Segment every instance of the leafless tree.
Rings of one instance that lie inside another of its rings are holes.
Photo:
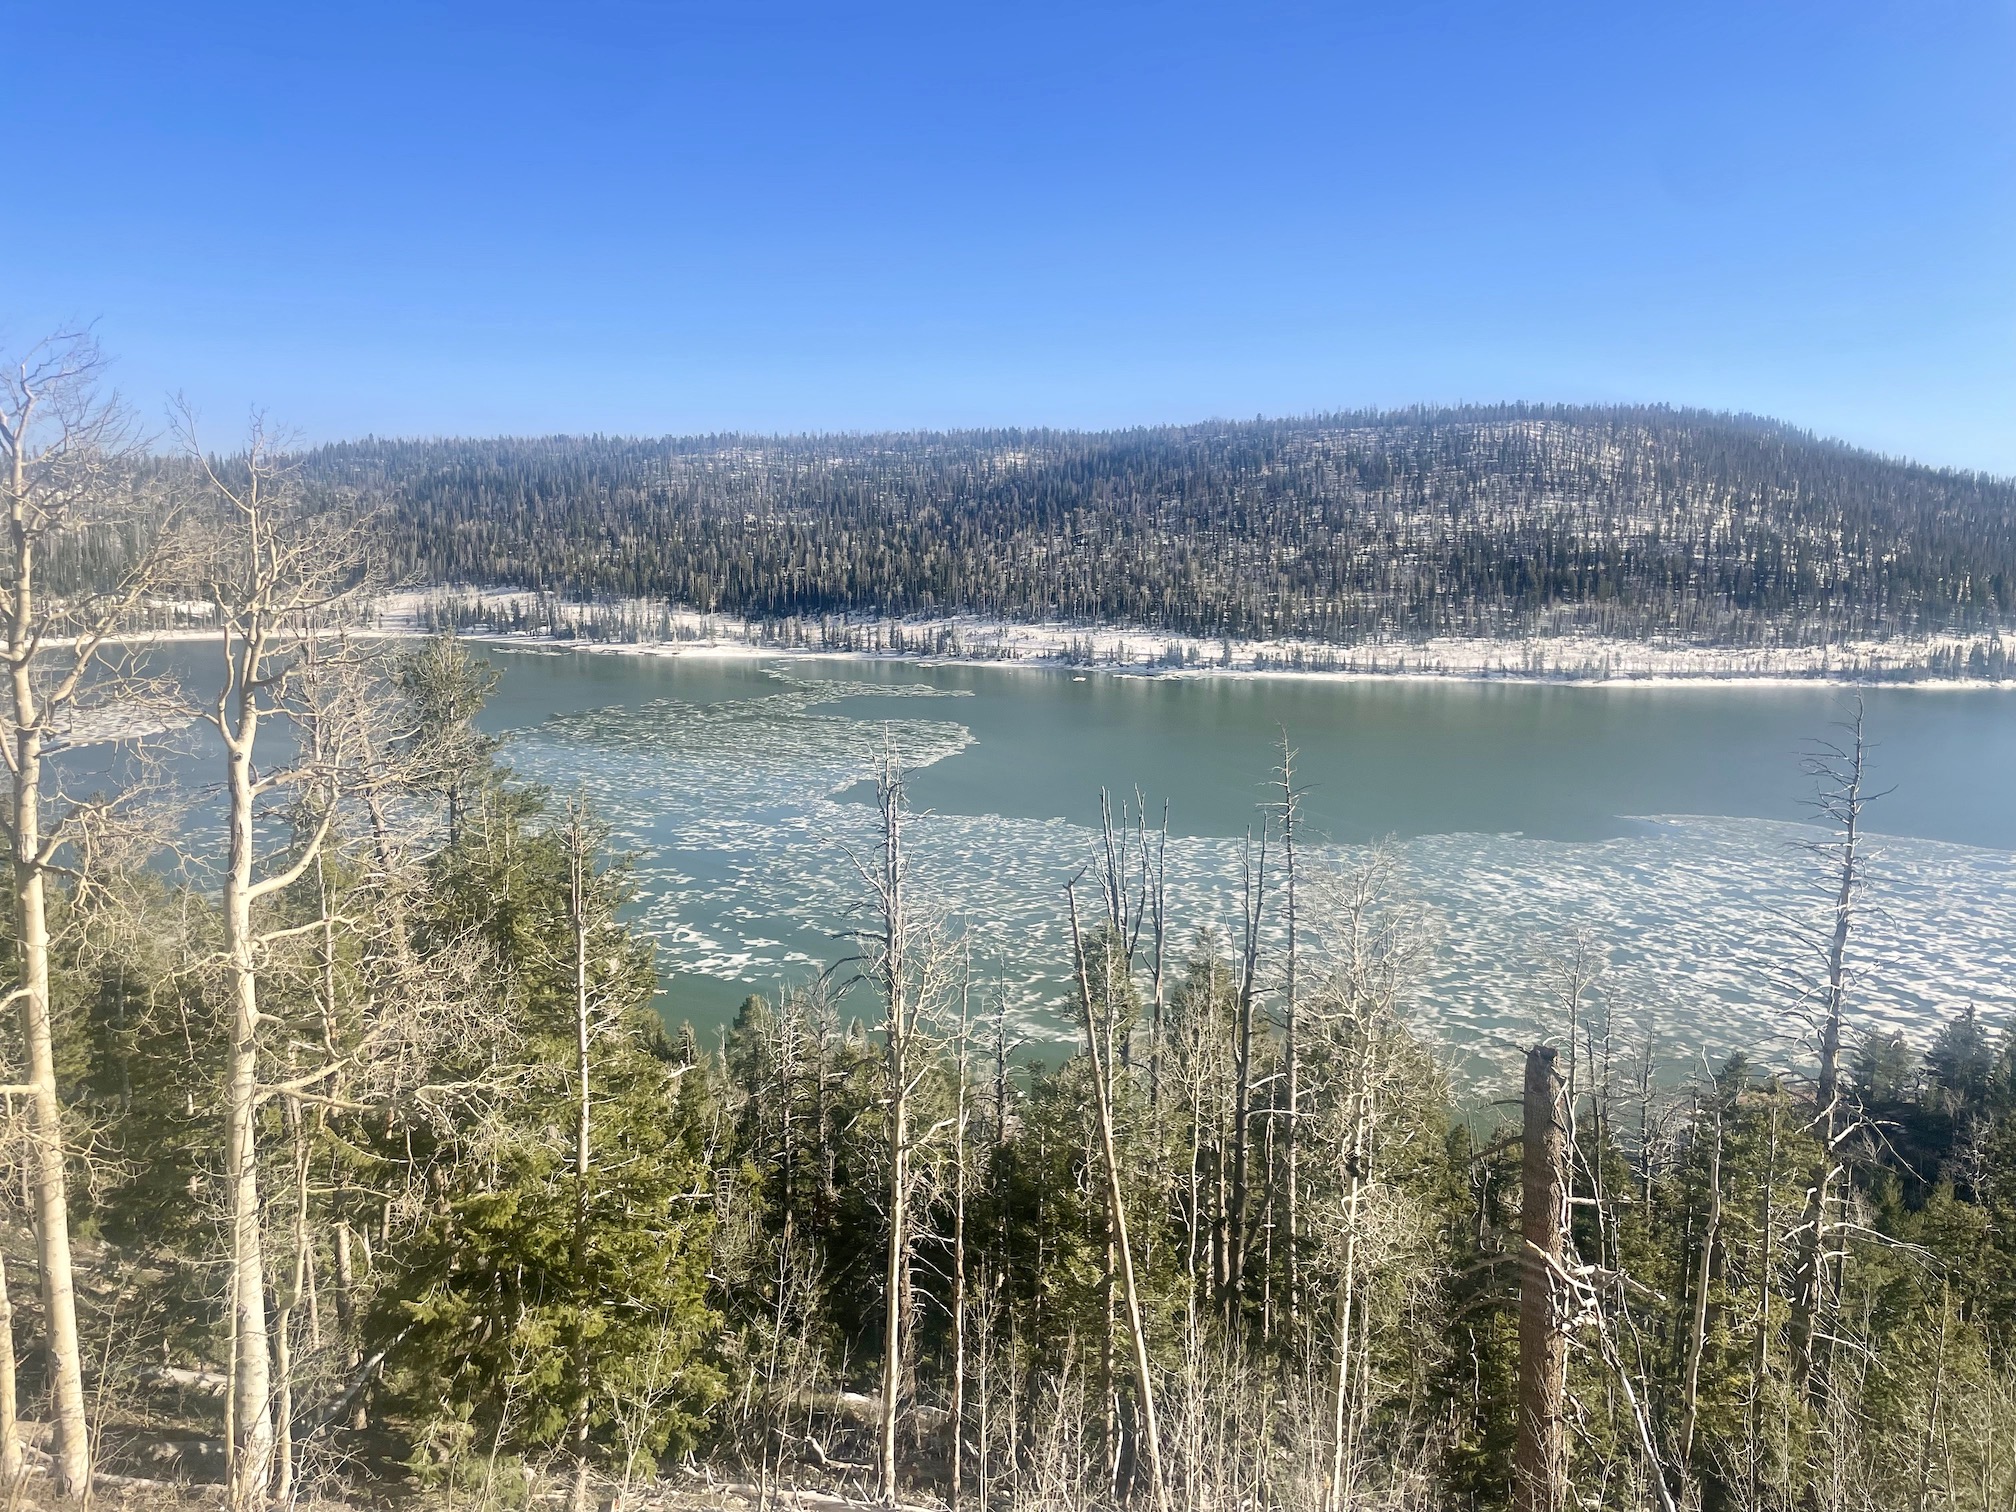
[[[1553,1046],[1535,1046],[1527,1055],[1523,1107],[1522,1177],[1517,1432],[1513,1466],[1514,1512],[1557,1512],[1566,1498],[1565,1397],[1568,1335],[1565,1260],[1568,1172],[1566,1091]]]
[[[27,1076],[24,1086],[31,1135],[29,1156],[51,1391],[53,1479],[60,1495],[82,1495],[88,1488],[91,1460],[69,1229],[67,1160],[51,1013],[48,889],[74,836],[75,816],[51,786],[50,755],[144,716],[119,678],[99,677],[107,648],[174,571],[175,517],[134,485],[133,467],[140,444],[124,407],[99,391],[105,361],[89,332],[69,331],[49,338],[8,364],[0,380],[0,449],[8,538],[0,597],[9,691],[2,744],[10,781],[4,824],[11,855],[19,981],[7,997],[20,1009]],[[97,583],[73,559],[67,582],[53,579],[59,551],[93,541],[113,564]]]
[[[846,934],[864,947],[853,963],[882,999],[885,1061],[884,1113],[888,1187],[885,1305],[876,1469],[880,1496],[892,1505],[898,1498],[897,1442],[909,1341],[908,1322],[917,1132],[912,1126],[913,1097],[932,1069],[932,1044],[926,1029],[962,965],[963,954],[949,947],[943,932],[912,895],[906,827],[909,815],[902,762],[891,738],[884,744],[875,777],[880,828],[879,844],[871,857],[848,853],[866,894],[871,925]]]
[[[232,1003],[227,1082],[226,1181],[230,1195],[232,1348],[228,1488],[234,1506],[258,1506],[272,1490],[275,1443],[272,1364],[257,1141],[257,1109],[268,1098],[303,1086],[262,1086],[260,985],[263,955],[275,938],[256,922],[259,905],[293,885],[317,865],[338,812],[338,772],[349,753],[322,747],[313,758],[261,768],[259,740],[264,726],[299,720],[298,689],[303,647],[322,630],[324,617],[358,586],[362,544],[350,522],[313,511],[300,496],[281,443],[255,418],[243,455],[230,461],[210,457],[198,445],[193,414],[185,406],[178,427],[187,453],[206,483],[216,515],[209,589],[220,630],[224,679],[208,719],[222,740],[227,760],[228,842],[223,891],[224,949]],[[285,793],[305,820],[283,856],[262,855],[259,829],[266,804]]]
[[[1804,846],[1827,866],[1832,886],[1830,917],[1818,945],[1823,966],[1813,1027],[1817,1060],[1815,1106],[1811,1128],[1818,1154],[1808,1177],[1805,1208],[1796,1239],[1796,1276],[1790,1318],[1791,1372],[1795,1388],[1824,1414],[1831,1315],[1841,1280],[1835,1242],[1839,1227],[1839,1187],[1843,1174],[1843,1149],[1853,1131],[1841,1097],[1841,1063],[1849,979],[1848,950],[1863,885],[1861,820],[1866,805],[1882,795],[1865,792],[1867,746],[1862,702],[1858,697],[1844,726],[1845,743],[1820,742],[1804,757],[1803,768],[1817,786],[1812,804],[1817,818],[1831,830],[1828,837]]]
[[[1079,997],[1095,1089],[1095,1106],[1105,1177],[1105,1193],[1111,1242],[1118,1255],[1119,1277],[1127,1316],[1137,1399],[1154,1500],[1159,1512],[1168,1512],[1168,1486],[1164,1470],[1154,1388],[1115,1140],[1110,1085],[1106,1079],[1109,1051],[1101,1051],[1108,1034],[1095,1009],[1079,922],[1074,881],[1066,888]]]

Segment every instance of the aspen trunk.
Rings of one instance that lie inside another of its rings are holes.
[[[1565,1502],[1566,1478],[1564,1420],[1566,1341],[1560,1269],[1565,1249],[1566,1151],[1563,1088],[1553,1047],[1540,1046],[1528,1051],[1524,1085],[1521,1228],[1523,1244],[1519,1314],[1518,1415],[1513,1467],[1513,1512],[1558,1512]]]
[[[252,920],[256,796],[252,760],[259,722],[254,682],[263,661],[264,637],[256,632],[242,654],[235,692],[236,719],[226,725],[229,809],[229,853],[223,897],[227,963],[232,986],[233,1018],[228,1061],[226,1168],[232,1215],[232,1351],[228,1493],[233,1507],[252,1507],[264,1501],[270,1488],[274,1447],[271,1364],[256,1144],[258,1097],[258,980]]]
[[[285,1504],[296,1494],[296,1468],[292,1431],[294,1396],[293,1330],[295,1317],[306,1290],[310,1259],[310,1233],[308,1209],[308,1180],[309,1154],[305,1125],[297,1098],[287,1098],[287,1122],[294,1141],[295,1169],[292,1276],[287,1301],[275,1308],[274,1332],[276,1399],[274,1501]]]
[[[7,1287],[4,1256],[0,1256],[0,1491],[10,1488],[23,1472],[17,1402],[17,1366],[13,1327],[13,1311]]]
[[[50,994],[50,940],[48,931],[44,839],[40,817],[42,744],[37,703],[27,663],[29,649],[24,642],[14,649],[13,686],[17,729],[13,797],[15,907],[20,980],[21,1025],[28,1072],[28,1167],[43,1300],[52,1426],[52,1476],[59,1496],[82,1495],[89,1485],[90,1461],[69,1228],[65,1139],[56,1073]],[[17,545],[16,573],[27,571],[25,547]],[[17,606],[17,642],[27,622]],[[20,603],[26,603],[26,585],[16,582]]]

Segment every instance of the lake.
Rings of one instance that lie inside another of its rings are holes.
[[[1614,966],[1607,994],[1622,1030],[1657,1033],[1668,1055],[1687,1060],[1744,1045],[1768,1059],[1795,1059],[1800,1004],[1816,962],[1799,927],[1826,914],[1825,877],[1800,842],[1814,837],[1799,756],[1852,711],[1851,691],[1817,686],[1702,684],[1651,687],[1245,677],[1167,678],[824,658],[669,657],[482,647],[503,675],[485,724],[510,737],[504,759],[528,779],[591,796],[636,858],[640,918],[659,940],[667,1016],[713,1032],[745,994],[804,981],[849,950],[836,938],[860,892],[846,850],[874,843],[866,779],[886,738],[911,766],[917,884],[973,942],[979,967],[1035,1041],[1061,1036],[1067,953],[1061,885],[1094,851],[1100,787],[1169,805],[1172,941],[1236,920],[1240,838],[1255,825],[1282,728],[1298,752],[1312,867],[1347,868],[1368,842],[1390,842],[1412,892],[1441,918],[1441,945],[1412,1012],[1462,1065],[1498,1065],[1516,1041],[1549,1025],[1545,959],[1580,933],[1600,942]],[[1998,1020],[2016,1009],[2016,694],[1987,689],[1864,689],[1876,801],[1869,810],[1870,909],[1853,949],[1855,1024],[1924,1035],[1970,1001]]]

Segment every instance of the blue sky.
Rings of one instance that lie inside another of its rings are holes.
[[[26,5],[0,69],[0,139],[25,148],[0,237],[0,320],[10,345],[65,317],[96,319],[123,388],[146,409],[181,388],[221,427],[257,402],[307,435],[911,427],[985,423],[1114,424],[1453,400],[1658,400],[1765,412],[1885,451],[2016,474],[2016,4],[1721,3],[1048,4],[703,3],[152,5]]]

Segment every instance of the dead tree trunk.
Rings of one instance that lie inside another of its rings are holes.
[[[1840,1071],[1846,991],[1846,956],[1860,884],[1860,815],[1868,799],[1863,794],[1866,752],[1862,707],[1858,698],[1846,747],[1825,746],[1807,759],[1806,769],[1819,783],[1814,808],[1835,830],[1834,838],[1810,847],[1831,859],[1835,882],[1831,926],[1827,940],[1817,1051],[1816,1106],[1811,1126],[1818,1148],[1810,1174],[1800,1231],[1790,1330],[1793,1386],[1818,1408],[1828,1388],[1825,1339],[1832,1334],[1830,1315],[1838,1285],[1838,1269],[1831,1256],[1830,1236],[1836,1227],[1841,1148],[1845,1135],[1841,1114]]]
[[[1678,1450],[1680,1465],[1690,1468],[1698,1413],[1700,1373],[1709,1325],[1709,1293],[1714,1280],[1714,1258],[1719,1241],[1722,1216],[1721,1166],[1723,1141],[1722,1116],[1719,1108],[1714,1119],[1714,1141],[1710,1153],[1708,1206],[1695,1276],[1692,1315],[1683,1385],[1683,1404]]]
[[[955,1120],[954,1213],[951,1315],[952,1329],[953,1375],[951,1408],[950,1501],[953,1512],[961,1512],[967,1364],[967,1265],[966,1220],[968,1175],[969,1019],[968,984],[962,983]]]
[[[1285,998],[1282,1017],[1285,1095],[1281,1132],[1283,1170],[1287,1301],[1286,1315],[1293,1323],[1301,1317],[1299,1241],[1300,1237],[1299,1128],[1302,1102],[1298,1013],[1299,1005],[1298,880],[1296,847],[1301,791],[1294,786],[1294,759],[1298,753],[1290,748],[1284,728],[1281,735],[1279,824],[1283,843],[1285,924]]]
[[[1349,1136],[1341,1145],[1343,1198],[1340,1273],[1334,1304],[1336,1340],[1332,1390],[1331,1456],[1325,1502],[1326,1512],[1341,1512],[1351,1504],[1351,1477],[1354,1471],[1349,1450],[1354,1414],[1352,1408],[1354,1333],[1362,1205],[1370,1171],[1372,1131],[1376,1113],[1371,1076],[1372,1035],[1365,1035],[1351,1073]]]
[[[1528,1052],[1524,1079],[1518,1383],[1518,1415],[1513,1467],[1513,1512],[1559,1512],[1566,1498],[1564,1411],[1567,1345],[1563,1264],[1567,1205],[1566,1123],[1563,1086],[1553,1047],[1539,1046]]]
[[[1229,1315],[1237,1306],[1243,1293],[1250,1236],[1250,1196],[1253,1059],[1262,905],[1265,881],[1266,838],[1263,832],[1256,865],[1249,834],[1242,872],[1242,953],[1234,1052],[1233,1156],[1227,1227],[1227,1258],[1224,1303]]]
[[[591,1007],[589,961],[590,913],[594,863],[592,833],[580,804],[570,806],[566,839],[568,866],[568,920],[570,935],[576,1059],[573,1181],[575,1202],[572,1265],[575,1286],[585,1292],[588,1287],[587,1240],[591,1162]],[[588,1353],[589,1306],[585,1294],[578,1303],[573,1364],[578,1400],[570,1433],[574,1459],[572,1502],[574,1512],[586,1512],[588,1500],[591,1387]]]
[[[898,1496],[897,1439],[906,1352],[906,1304],[909,1286],[910,1116],[912,1032],[917,1005],[913,1002],[906,855],[904,848],[904,782],[893,746],[885,751],[877,782],[882,831],[878,863],[868,877],[880,915],[880,929],[871,936],[876,950],[873,972],[885,1001],[886,1141],[889,1165],[888,1234],[885,1258],[885,1304],[877,1456],[878,1489],[883,1500],[893,1506]]]
[[[1152,1002],[1149,1093],[1151,1110],[1160,1129],[1165,1031],[1165,977],[1167,910],[1166,861],[1169,814],[1166,800],[1152,863],[1148,855],[1148,836],[1143,813],[1141,841],[1144,868],[1148,881],[1146,892],[1152,948]]]
[[[1097,1022],[1079,927],[1074,884],[1067,893],[1082,1012],[1092,1064],[1097,1119],[1105,1168],[1109,1229],[1118,1257],[1119,1275],[1131,1341],[1138,1412],[1157,1512],[1169,1512],[1168,1491],[1162,1460],[1153,1382],[1129,1236],[1127,1216],[1115,1144],[1112,1105],[1106,1078],[1106,1057],[1101,1051],[1102,1029]]]

